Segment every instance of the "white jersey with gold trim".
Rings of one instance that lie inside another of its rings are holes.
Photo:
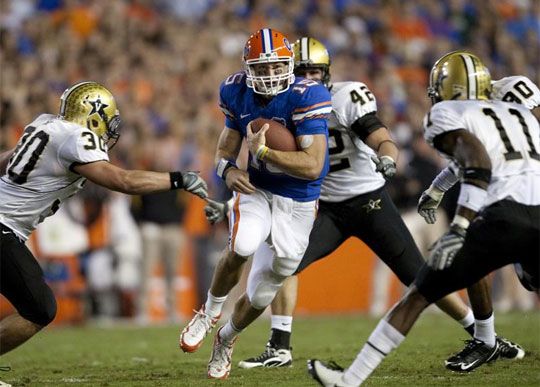
[[[464,129],[474,134],[483,144],[490,158],[492,166],[492,175],[488,190],[488,194],[484,207],[504,199],[509,199],[525,205],[540,205],[540,125],[532,113],[522,104],[494,101],[461,100],[459,101],[443,101],[435,104],[424,119],[425,138],[429,144],[433,145],[433,140],[442,133],[460,129]]]
[[[377,111],[376,101],[374,96],[364,83],[358,82],[338,82],[333,84],[331,89],[332,101],[332,112],[328,119],[329,139],[330,169],[322,184],[320,199],[324,201],[335,202],[343,201],[358,195],[373,191],[383,186],[385,181],[382,175],[375,171],[375,165],[370,158],[377,154],[357,136],[350,128],[355,121],[367,114]]]
[[[529,109],[533,109],[540,106],[540,90],[530,79],[524,76],[511,76],[492,81],[492,99],[508,102],[513,102],[522,104]]]
[[[7,166],[6,174],[0,177],[0,222],[13,230],[19,237],[26,239],[39,223],[54,213],[65,199],[73,195],[81,189],[85,179],[70,169],[74,163],[83,164],[103,160],[108,161],[107,149],[102,139],[88,129],[76,124],[61,119],[54,115],[42,114],[25,128],[24,134],[20,139]]]

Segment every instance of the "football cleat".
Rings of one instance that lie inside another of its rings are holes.
[[[344,373],[344,369],[332,361],[327,363],[321,361],[316,359],[308,359],[307,364],[308,372],[312,378],[316,380],[321,386],[328,387],[353,387],[343,382],[342,378]]]
[[[248,369],[260,367],[290,367],[292,364],[292,358],[291,349],[277,349],[273,347],[270,343],[268,343],[264,352],[258,356],[246,359],[239,362],[239,367],[244,369]]]
[[[517,344],[510,341],[502,337],[497,336],[496,340],[497,340],[499,347],[499,357],[503,359],[507,359],[516,360],[521,359],[525,356],[525,352],[522,347]]]
[[[460,352],[446,360],[445,363],[446,368],[458,372],[469,372],[475,369],[485,363],[495,360],[499,353],[499,344],[497,341],[494,347],[487,346],[483,341],[476,339],[465,340],[467,346]]]
[[[185,352],[191,353],[196,351],[201,346],[203,341],[206,336],[216,325],[221,315],[214,318],[205,313],[203,305],[199,311],[195,311],[196,313],[188,325],[182,330],[180,337],[180,348]]]
[[[226,342],[222,340],[219,334],[223,326],[217,332],[215,336],[211,357],[208,364],[208,378],[215,379],[227,379],[230,373],[233,348],[236,338],[231,342]]]

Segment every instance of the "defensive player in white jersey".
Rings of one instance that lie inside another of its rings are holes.
[[[330,172],[323,181],[317,218],[310,236],[309,245],[295,274],[299,273],[311,264],[329,255],[350,237],[357,237],[363,241],[386,263],[404,284],[409,285],[425,262],[385,188],[385,178],[391,178],[396,170],[395,161],[398,155],[398,150],[387,129],[377,116],[376,99],[364,83],[356,82],[339,82],[330,84],[330,58],[324,45],[314,38],[303,37],[293,45],[295,53],[295,75],[321,81],[330,89],[332,97],[332,113],[328,119],[329,134]],[[272,327],[271,336],[264,352],[260,355],[240,362],[239,367],[246,368],[287,366],[293,362],[290,348],[293,314],[296,303],[298,277],[294,275],[288,278],[272,304]],[[439,304],[441,308],[469,329],[473,322],[472,312],[456,295],[445,297]],[[219,204],[212,204],[218,209],[217,218],[213,216],[212,208],[208,208],[209,218],[214,221],[224,218],[224,211],[219,211]],[[255,252],[256,257],[267,254],[268,247],[263,245]]]
[[[510,76],[492,82],[491,99],[518,103],[529,109],[534,109],[540,105],[540,90],[531,80],[523,76]],[[487,279],[483,279],[478,283],[468,288],[469,299],[475,316],[475,328],[474,338],[483,341],[490,341],[488,337],[495,337],[494,318],[489,283]],[[459,181],[460,167],[452,162],[438,174],[429,188],[421,194],[418,205],[418,211],[428,224],[433,224],[436,220],[436,211],[442,200],[446,191]],[[465,349],[447,359],[445,363],[448,369],[462,371],[462,364],[475,361],[477,352],[472,351],[468,340]],[[524,351],[520,346],[503,338],[497,338],[500,344],[499,353],[500,358],[517,359],[524,357]],[[538,289],[539,279],[528,272],[519,264],[515,264],[518,276],[523,285],[530,290]],[[476,347],[481,358],[481,347]],[[475,368],[466,368],[467,372]]]
[[[434,66],[430,75],[429,94],[434,104],[424,120],[425,137],[429,144],[456,163],[463,171],[457,211],[448,232],[437,241],[428,260],[405,295],[380,322],[350,367],[345,371],[316,360],[308,360],[308,369],[312,376],[324,386],[359,386],[392,350],[399,346],[424,309],[431,303],[452,292],[475,283],[492,271],[511,263],[519,263],[538,274],[540,254],[538,239],[540,232],[540,184],[540,126],[533,114],[521,104],[490,100],[491,82],[489,71],[476,56],[462,51],[444,55]],[[462,370],[474,368],[497,355],[498,342],[493,339],[491,343],[474,340],[469,342],[470,350],[478,355],[473,362],[461,362]]]
[[[118,140],[121,121],[113,95],[103,86],[94,82],[81,82],[67,89],[61,96],[60,115],[42,114],[26,127],[16,147],[0,156],[0,292],[15,306],[16,312],[0,321],[0,355],[10,351],[30,338],[54,319],[56,312],[56,303],[53,293],[44,280],[40,266],[25,244],[26,240],[39,223],[56,212],[64,200],[78,192],[87,179],[110,189],[129,194],[145,194],[183,188],[203,198],[207,197],[206,184],[195,172],[177,172],[165,173],[122,169],[109,163],[107,151]]]

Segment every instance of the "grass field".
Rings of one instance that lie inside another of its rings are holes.
[[[260,353],[268,336],[268,320],[258,321],[244,332],[236,344],[232,373],[227,381],[211,381],[206,378],[206,364],[209,357],[212,340],[209,336],[199,351],[193,354],[184,354],[177,348],[178,328],[171,326],[143,328],[134,326],[55,328],[46,330],[18,349],[2,357],[0,364],[13,367],[10,372],[0,372],[0,379],[15,386],[205,386],[222,384],[228,386],[312,386],[316,385],[308,376],[305,365],[308,358],[332,359],[343,365],[349,365],[378,321],[362,316],[296,319],[293,337],[294,366],[286,369],[269,369],[241,370],[236,365],[239,360]],[[498,361],[465,375],[449,372],[443,366],[444,358],[462,347],[462,340],[467,338],[463,330],[445,316],[437,314],[426,314],[414,328],[402,346],[385,360],[365,385],[375,386],[540,386],[540,312],[531,313],[496,315],[497,332],[521,344],[528,351],[525,359],[518,361]]]

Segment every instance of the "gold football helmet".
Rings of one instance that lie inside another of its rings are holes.
[[[77,83],[64,91],[61,97],[60,117],[68,121],[76,123],[91,130],[103,139],[110,149],[116,142],[120,135],[120,131],[121,121],[114,97],[109,90],[95,82],[88,81]]]
[[[476,55],[463,51],[454,51],[444,55],[436,62],[431,70],[428,91],[428,95],[431,99],[433,104],[445,100],[467,99],[480,100],[485,100],[490,99],[491,91],[491,77],[488,69]]]
[[[302,37],[293,44],[293,49],[295,56],[295,74],[298,76],[302,76],[303,71],[306,69],[320,69],[323,73],[322,83],[328,87],[330,83],[330,66],[331,62],[330,57],[326,48],[321,42],[314,38],[310,37]]]

